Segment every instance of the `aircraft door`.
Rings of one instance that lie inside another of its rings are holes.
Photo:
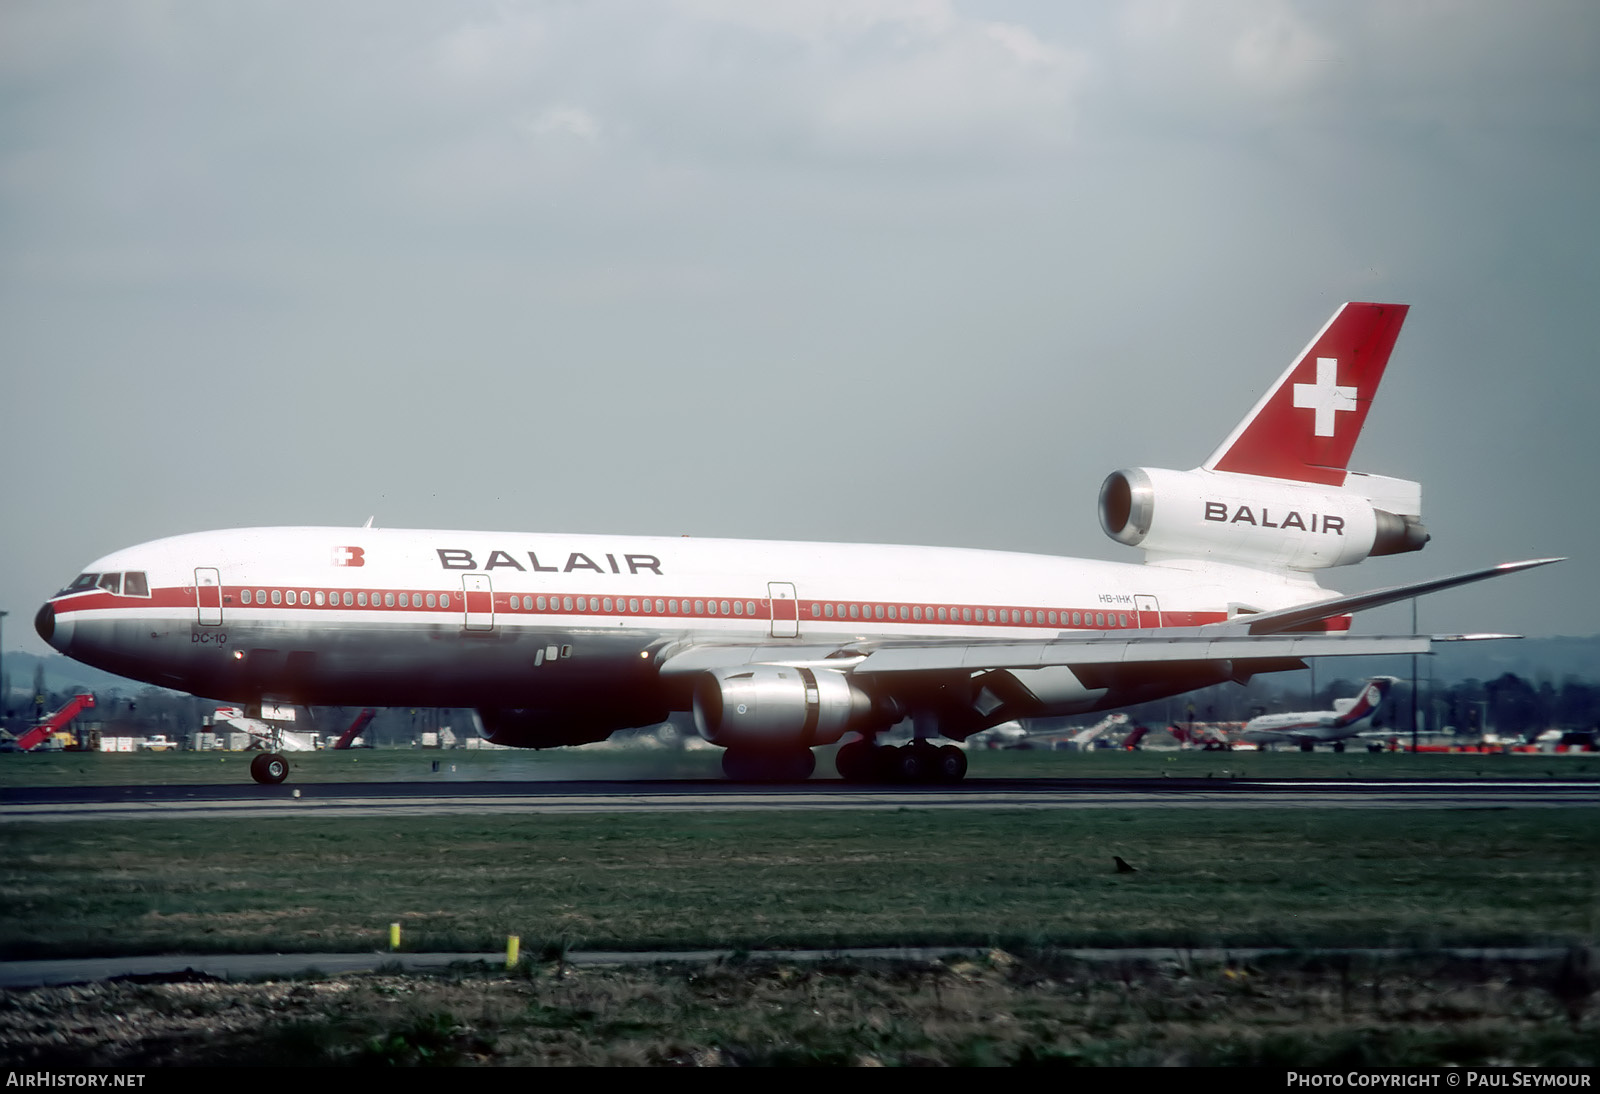
[[[770,636],[776,638],[795,638],[799,636],[799,620],[798,603],[795,588],[792,583],[776,582],[768,582],[771,622]]]
[[[1141,594],[1134,597],[1134,601],[1137,618],[1137,626],[1141,628],[1155,628],[1161,626],[1160,613],[1157,600],[1154,596]]]
[[[205,626],[220,626],[222,622],[222,595],[219,572],[216,568],[195,568],[195,589],[198,624]]]
[[[465,629],[473,631],[491,631],[494,625],[492,585],[489,576],[485,574],[463,574],[463,597],[465,609]]]

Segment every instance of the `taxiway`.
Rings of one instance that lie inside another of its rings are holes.
[[[20,788],[8,790],[0,804],[0,822],[159,819],[478,814],[493,813],[614,813],[777,809],[800,810],[1207,808],[1345,808],[1460,809],[1600,806],[1600,783],[1577,780],[1343,780],[1223,779],[1076,779],[970,780],[957,786],[866,786],[828,780],[765,786],[709,781],[465,782],[443,783],[308,783],[297,786],[205,785]]]

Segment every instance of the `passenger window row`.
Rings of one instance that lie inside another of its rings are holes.
[[[1038,609],[996,608],[949,605],[920,605],[816,601],[809,604],[812,619],[958,623],[1060,627],[1110,628],[1131,626],[1128,614]],[[512,594],[499,602],[500,609],[516,612],[696,616],[769,617],[768,601],[558,596]],[[271,589],[239,590],[239,602],[244,605],[264,605],[448,609],[462,606],[447,593],[299,590]],[[72,586],[77,589],[86,578],[98,579],[82,587],[119,591],[115,583],[108,585],[105,578],[121,578],[121,595],[149,596],[143,572],[83,576]]]
[[[333,590],[247,589],[238,591],[239,602],[244,605],[281,605],[307,607],[332,607],[413,608],[448,609],[452,607],[452,594],[414,592]]]
[[[512,595],[504,604],[511,611],[605,614],[634,614],[678,616],[718,616],[767,617],[767,602],[750,600],[697,600],[669,598],[632,598]]]
[[[1131,625],[1127,613],[1114,613],[960,606],[811,602],[810,613],[813,619],[881,620],[907,622],[973,623],[1059,627],[1126,627]]]

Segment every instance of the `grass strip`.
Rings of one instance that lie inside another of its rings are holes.
[[[1600,1027],[1592,997],[1572,990],[1570,971],[1582,950],[1541,966],[1422,957],[1334,962],[1288,959],[1250,965],[1216,963],[1084,965],[1058,954],[991,951],[986,957],[933,963],[845,962],[798,965],[760,961],[578,970],[555,963],[527,963],[513,972],[465,967],[434,975],[363,974],[238,984],[192,978],[171,982],[115,982],[11,992],[0,998],[0,1051],[13,1069],[149,1068],[180,1065],[888,1065],[1248,1065],[1343,1072],[1383,1067],[1498,1066],[1593,1067],[1600,1058]]]
[[[496,951],[515,933],[529,954],[566,948],[821,947],[910,944],[1001,946],[1397,946],[1573,944],[1600,936],[1600,872],[1592,809],[1418,811],[1220,808],[1207,810],[788,813],[352,818],[310,823],[298,817],[200,825],[190,822],[7,824],[0,858],[0,957],[166,952],[365,951],[386,948],[388,923],[401,922],[406,950]],[[1135,865],[1136,873],[1115,873],[1113,854]]]

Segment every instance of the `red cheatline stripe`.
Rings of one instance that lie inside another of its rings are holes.
[[[799,601],[801,622],[815,625],[865,623],[920,627],[1026,627],[1050,630],[1131,628],[1139,625],[1137,612],[944,603],[806,599]],[[539,608],[539,594],[497,592],[493,594],[495,613],[520,616],[612,616],[685,619],[724,618],[771,619],[771,601],[762,598],[650,597],[645,611],[646,598],[544,594],[545,608]],[[373,612],[417,611],[461,615],[465,607],[462,590],[341,589],[270,586],[250,586],[252,604],[242,603],[243,586],[224,586],[224,611],[338,611]],[[193,587],[154,588],[150,597],[125,597],[98,590],[73,595],[55,603],[56,612],[152,607],[192,610],[196,607]],[[1225,613],[1162,611],[1159,620],[1166,627],[1191,627],[1225,620]],[[1352,618],[1345,616],[1329,621],[1328,630],[1349,630]],[[269,603],[274,589],[283,601],[292,590],[298,603]],[[369,603],[344,605],[346,591],[353,600],[365,593]],[[694,611],[694,604],[714,604],[717,612]],[[259,591],[268,594],[268,603],[256,603]],[[753,610],[733,612],[734,602]],[[405,607],[398,605],[401,594],[412,602]],[[428,595],[435,597],[433,606],[425,604]],[[320,591],[324,603],[314,602]],[[941,608],[948,618],[937,618]]]

